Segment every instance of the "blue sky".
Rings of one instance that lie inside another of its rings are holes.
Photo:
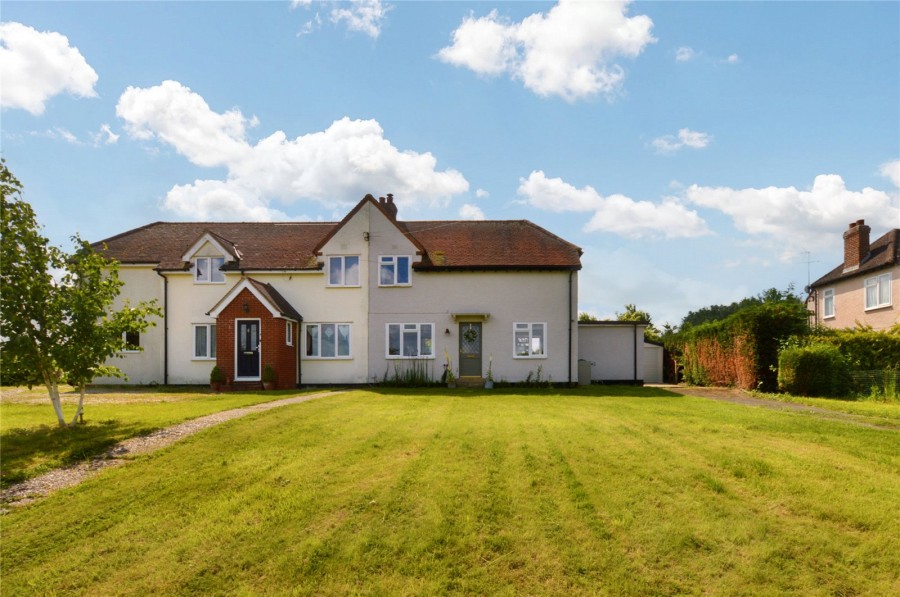
[[[866,219],[874,239],[900,223],[900,2],[413,2],[300,2],[2,2],[0,31],[1,150],[52,242],[63,246],[75,232],[92,242],[156,220],[338,220],[365,194],[395,194],[402,219],[528,219],[584,248],[580,309],[607,318],[634,302],[657,322],[677,324],[689,310],[739,300],[771,287],[804,286],[842,261],[842,232],[852,220]]]

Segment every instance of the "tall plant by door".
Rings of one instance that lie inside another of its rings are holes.
[[[274,368],[271,364],[266,364],[263,369],[261,378],[263,385],[263,389],[268,390],[274,389],[276,380],[276,372]]]
[[[492,361],[493,357],[491,353],[489,356],[489,364],[486,375],[485,379],[485,383],[484,385],[485,389],[493,389],[494,385],[494,380],[492,372]]]

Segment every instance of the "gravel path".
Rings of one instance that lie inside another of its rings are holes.
[[[699,397],[720,401],[775,410],[801,412],[809,413],[824,419],[837,420],[871,428],[900,431],[897,427],[871,423],[854,414],[835,411],[807,405],[760,398],[756,398],[743,390],[735,388],[663,385],[653,386],[683,395]]]
[[[117,444],[104,453],[80,464],[54,470],[39,476],[14,485],[0,492],[0,514],[6,513],[9,507],[25,505],[45,496],[56,490],[74,486],[96,474],[100,470],[125,464],[131,457],[160,449],[209,427],[250,414],[341,393],[331,391],[321,393],[299,396],[215,413],[187,421],[149,434],[128,439]]]

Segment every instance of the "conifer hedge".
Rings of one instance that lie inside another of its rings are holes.
[[[722,385],[773,392],[777,389],[777,369],[779,348],[782,342],[791,336],[801,336],[808,333],[808,313],[805,306],[798,301],[781,301],[752,306],[741,310],[722,320],[697,326],[678,334],[684,369],[684,380],[688,383],[698,385]]]

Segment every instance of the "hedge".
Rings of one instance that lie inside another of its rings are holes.
[[[773,392],[777,387],[777,376],[776,372],[780,343],[792,336],[801,336],[808,333],[808,313],[804,305],[796,301],[780,301],[746,308],[722,320],[694,327],[679,336],[684,367],[684,381],[697,385],[722,385]]]
[[[850,388],[850,371],[846,361],[836,346],[825,344],[813,344],[808,346],[786,348],[779,354],[778,375],[778,387],[780,391],[802,396],[823,396],[830,397],[846,395]]]

